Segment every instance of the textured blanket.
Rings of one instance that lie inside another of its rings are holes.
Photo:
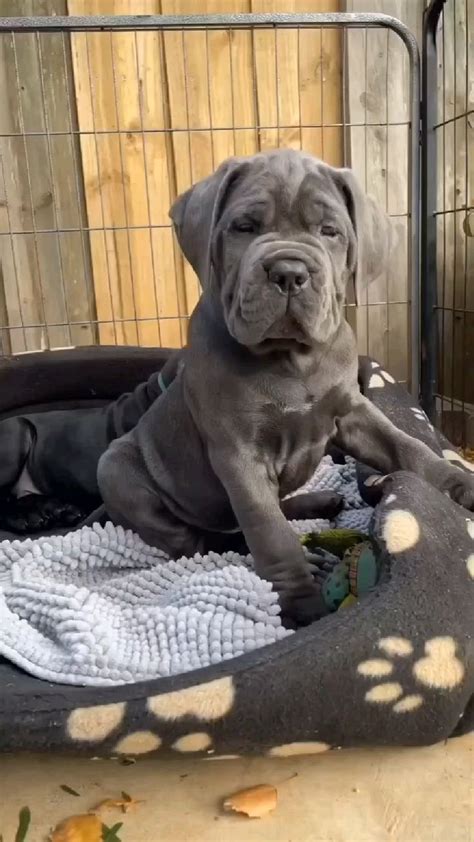
[[[292,633],[282,626],[277,596],[269,582],[259,579],[252,567],[252,558],[230,553],[169,561],[161,551],[146,546],[136,534],[111,525],[86,527],[67,535],[0,543],[0,654],[36,677],[60,683],[83,685],[116,685],[172,675],[215,664],[279,640]],[[337,466],[326,456],[305,490],[331,489],[344,495],[345,507],[336,520],[337,525],[367,530],[373,510],[364,504],[357,489],[355,465],[352,460]],[[329,521],[294,521],[295,530],[302,532],[329,528]]]

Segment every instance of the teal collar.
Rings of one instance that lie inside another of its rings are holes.
[[[167,391],[167,387],[164,381],[162,376],[162,372],[160,371],[158,375],[158,384],[162,393],[166,392]]]

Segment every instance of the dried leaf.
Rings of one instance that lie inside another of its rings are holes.
[[[136,807],[145,802],[133,798],[126,793],[122,793],[122,798],[118,799],[106,799],[100,802],[91,812],[99,812],[103,810],[119,809],[124,813],[134,810]]]
[[[61,822],[52,833],[51,842],[103,842],[102,823],[97,816],[86,814],[73,816]]]
[[[128,766],[131,765],[135,765],[137,761],[136,758],[124,756],[125,757],[121,757],[117,760],[119,760],[120,765]]]
[[[31,820],[31,813],[29,807],[25,806],[26,807],[21,808],[19,815],[19,822],[18,827],[15,838],[15,842],[23,842],[26,838],[29,827]]]
[[[277,791],[274,786],[262,784],[251,788],[244,789],[225,799],[223,806],[226,811],[233,811],[243,813],[251,818],[259,818],[267,814],[276,808],[277,802]]]
[[[61,786],[60,784],[60,789],[69,794],[76,797],[80,797],[80,793],[75,790],[67,785],[66,784],[62,784]]]
[[[95,813],[104,810],[108,810],[112,809],[121,808],[123,801],[115,799],[105,799],[101,801],[95,806],[91,809],[91,813]]]

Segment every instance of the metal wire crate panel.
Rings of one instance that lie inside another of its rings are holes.
[[[342,25],[345,16],[314,16],[232,19],[189,21],[162,18],[132,19],[117,18],[97,32],[87,19],[48,19],[54,31],[47,31],[46,19],[29,21],[30,32],[4,18],[0,23],[0,94],[5,105],[0,115],[0,242],[3,283],[0,298],[0,332],[3,354],[91,343],[179,346],[185,342],[188,318],[200,295],[197,279],[180,254],[172,234],[167,210],[175,197],[231,155],[245,155],[280,146],[302,148],[336,166],[353,166],[365,187],[392,216],[399,244],[386,275],[370,288],[357,309],[350,301],[346,313],[358,336],[360,350],[378,357],[401,381],[410,380],[410,302],[413,277],[412,154],[413,83],[408,52],[398,33],[362,16],[358,27]]]
[[[437,90],[430,93],[434,100],[429,116],[431,135],[428,139],[429,151],[433,158],[433,167],[437,169],[437,179],[427,211],[428,239],[424,246],[432,251],[433,263],[423,282],[432,288],[432,298],[428,312],[427,350],[431,376],[426,402],[435,421],[456,444],[474,447],[474,5],[471,0],[443,0],[431,3],[428,22],[432,28],[431,61],[436,63],[436,74],[431,77],[437,84]]]

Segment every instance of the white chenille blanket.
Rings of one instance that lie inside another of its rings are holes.
[[[281,625],[277,595],[269,583],[260,579],[253,570],[251,557],[245,558],[234,553],[213,554],[171,561],[161,552],[144,544],[137,535],[109,523],[104,527],[94,525],[63,536],[0,543],[0,654],[32,675],[53,682],[80,685],[116,685],[162,677],[208,666],[276,641],[291,633]],[[335,524],[367,531],[372,511],[362,501],[357,490],[354,461],[337,466],[326,456],[305,490],[330,489],[344,494],[345,506]],[[298,532],[319,531],[332,525],[327,521],[300,521],[293,524]]]

